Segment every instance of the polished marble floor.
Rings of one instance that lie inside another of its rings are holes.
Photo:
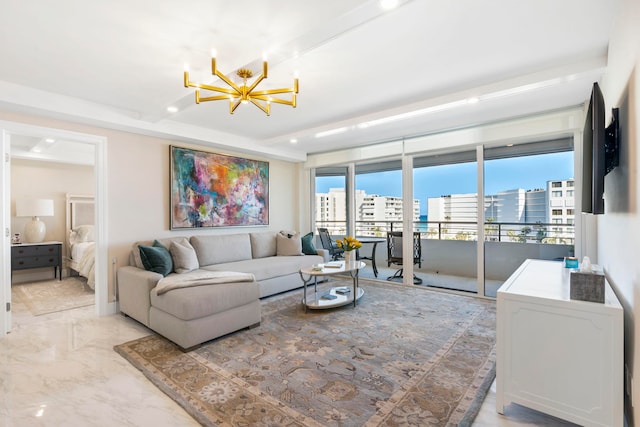
[[[133,320],[120,315],[98,317],[94,316],[94,306],[34,317],[25,307],[13,304],[13,331],[0,341],[0,427],[63,426],[198,426],[194,420],[113,350],[114,345],[148,335],[150,331]],[[495,412],[495,384],[487,397],[473,426],[556,426],[573,425],[515,405],[508,406],[505,417]]]

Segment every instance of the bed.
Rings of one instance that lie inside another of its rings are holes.
[[[95,210],[94,196],[67,194],[66,213],[67,240],[65,261],[71,275],[76,274],[87,278],[87,285],[94,290],[95,284],[95,243],[94,232]]]

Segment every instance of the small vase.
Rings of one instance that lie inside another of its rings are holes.
[[[345,251],[344,253],[345,263],[347,263],[347,264],[355,261],[356,260],[355,251]]]

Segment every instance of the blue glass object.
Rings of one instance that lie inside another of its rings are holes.
[[[572,268],[576,269],[579,268],[579,262],[577,258],[573,257],[566,257],[564,258],[565,268]]]

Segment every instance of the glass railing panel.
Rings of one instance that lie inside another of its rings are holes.
[[[485,294],[495,298],[497,289],[526,258],[551,259],[559,259],[573,252],[573,244],[575,240],[575,230],[573,224],[513,223],[486,222],[485,227],[485,268],[492,273],[485,278]],[[421,232],[422,258],[422,266],[414,265],[414,270],[417,276],[422,279],[423,285],[469,292],[476,292],[476,264],[477,224],[470,222],[437,222],[421,221],[414,223],[414,230]],[[401,230],[402,226],[401,222],[360,221],[356,222],[357,236],[386,237],[386,231]],[[398,267],[387,263],[387,248],[386,242],[377,244],[376,253],[377,279],[385,280],[395,272]],[[362,273],[363,277],[375,277],[369,265]]]

